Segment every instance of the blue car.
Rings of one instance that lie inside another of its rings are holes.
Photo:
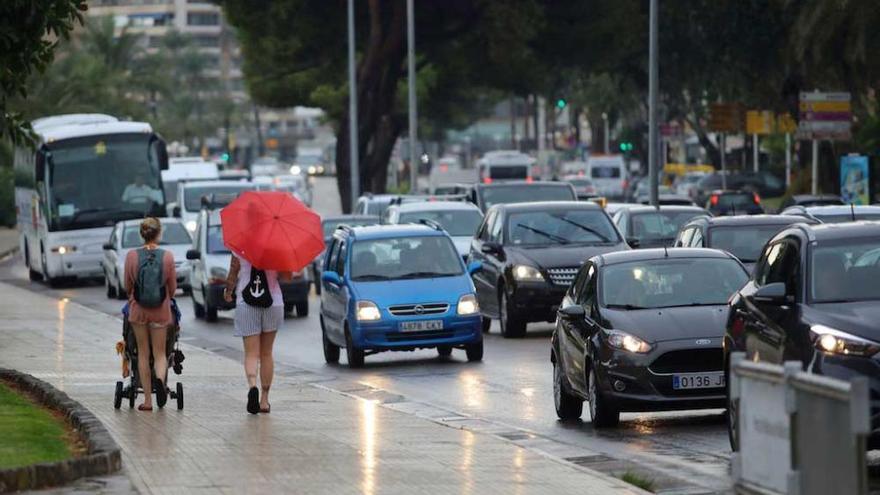
[[[349,367],[362,367],[366,355],[386,351],[409,351],[425,348],[436,348],[441,356],[449,356],[454,348],[464,349],[469,361],[482,360],[483,348],[480,312],[471,275],[482,267],[478,262],[465,266],[448,234],[436,224],[427,221],[427,225],[412,224],[356,227],[341,226],[335,231],[323,263],[321,302],[321,322],[324,355],[327,363],[338,363],[340,348],[345,347]]]

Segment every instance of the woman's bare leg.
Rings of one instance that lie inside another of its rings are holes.
[[[149,363],[151,354],[149,329],[147,324],[138,324],[132,323],[131,325],[134,331],[136,339],[138,352],[138,369],[139,379],[144,392],[144,407],[152,407],[152,389],[151,372]]]
[[[166,354],[167,326],[160,327],[162,328],[155,327],[151,328],[149,332],[152,345],[152,353],[154,360],[154,368],[157,379],[166,385],[165,383],[167,376],[167,358]]]
[[[244,366],[249,388],[256,387],[257,385],[257,371],[260,355],[260,344],[261,346],[260,334],[243,337],[245,353]]]
[[[273,347],[277,331],[270,331],[260,333],[260,371],[261,393],[260,407],[264,410],[269,407],[268,397],[274,374],[274,368]]]

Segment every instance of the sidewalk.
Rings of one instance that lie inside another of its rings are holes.
[[[431,493],[518,494],[541,493],[615,494],[645,493],[619,480],[557,462],[489,435],[454,429],[377,405],[373,402],[354,399],[286,377],[277,377],[273,387],[271,415],[250,416],[244,412],[245,387],[242,366],[235,361],[185,344],[184,375],[170,375],[171,385],[179,378],[184,383],[185,410],[177,411],[172,400],[165,409],[146,413],[112,407],[113,389],[121,368],[113,346],[120,336],[120,321],[65,300],[57,300],[0,283],[0,366],[18,369],[48,381],[85,405],[103,422],[123,450],[124,469],[141,493],[301,493],[316,494]]]
[[[19,248],[19,235],[17,230],[13,228],[11,229],[4,227],[0,227],[0,258],[2,258]]]

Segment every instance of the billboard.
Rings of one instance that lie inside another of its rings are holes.
[[[869,188],[869,161],[867,156],[857,155],[847,155],[840,158],[840,179],[841,197],[846,204],[851,203],[857,205],[866,205],[870,204]]]

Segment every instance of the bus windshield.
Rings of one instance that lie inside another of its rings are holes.
[[[165,198],[161,182],[156,147],[149,134],[119,134],[91,136],[60,141],[47,145],[48,168],[46,176],[48,193],[47,206],[50,230],[69,230],[109,226],[118,221],[142,217],[146,214],[160,216],[164,214]]]

